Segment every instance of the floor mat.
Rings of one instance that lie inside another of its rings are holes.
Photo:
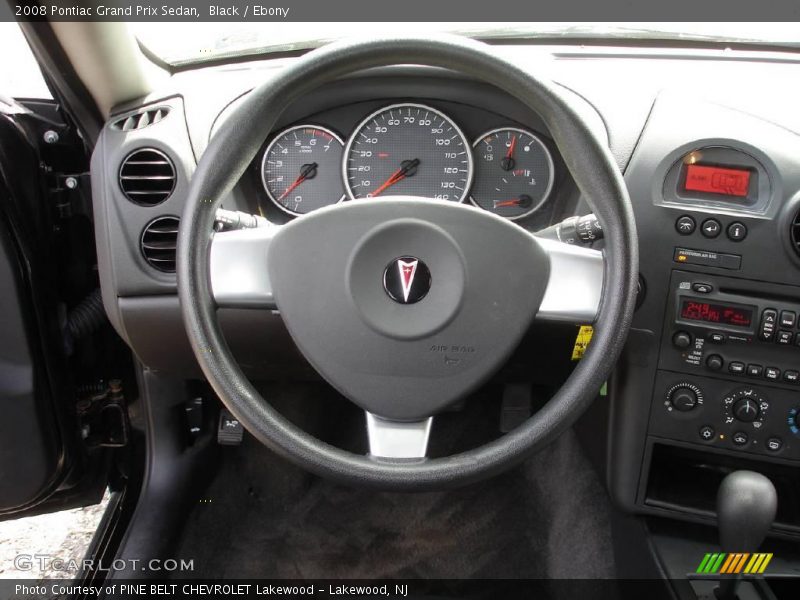
[[[350,489],[306,474],[248,438],[246,444],[225,454],[217,474],[188,520],[178,556],[195,559],[194,577],[213,578],[605,578],[614,576],[608,497],[571,430],[558,440],[522,466],[486,482],[447,492],[409,494]]]

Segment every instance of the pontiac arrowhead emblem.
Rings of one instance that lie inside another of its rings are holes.
[[[383,279],[384,289],[391,299],[402,304],[414,304],[426,296],[431,286],[431,274],[424,262],[413,256],[402,256],[392,261],[385,269]]]

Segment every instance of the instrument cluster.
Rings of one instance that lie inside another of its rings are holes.
[[[367,200],[399,195],[424,197],[453,202],[469,202],[483,209],[512,220],[531,215],[543,206],[551,194],[556,173],[551,152],[539,136],[532,131],[516,127],[492,128],[470,141],[455,121],[442,111],[421,103],[390,104],[366,116],[345,140],[329,128],[313,123],[295,125],[280,132],[271,139],[264,152],[261,164],[261,179],[268,197],[279,209],[293,216],[302,215],[338,202]]]

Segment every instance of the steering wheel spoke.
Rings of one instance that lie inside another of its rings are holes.
[[[549,239],[536,238],[541,248],[545,250],[550,260],[549,277],[543,298],[535,319],[576,323],[593,323],[597,317],[603,292],[604,260],[602,252]]]
[[[259,308],[276,309],[272,285],[267,270],[269,251],[273,237],[281,227],[259,227],[215,233],[212,241],[209,260],[209,272],[211,288],[217,306],[233,308]]]
[[[409,422],[386,419],[365,411],[369,446],[369,456],[377,460],[422,459],[426,457],[429,438],[433,417],[429,417],[422,420]]]

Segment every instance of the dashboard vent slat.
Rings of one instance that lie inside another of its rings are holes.
[[[138,130],[159,122],[165,118],[169,113],[170,109],[166,107],[161,107],[143,111],[126,117],[121,118],[112,123],[112,128],[125,132]]]
[[[178,217],[164,216],[151,221],[142,232],[140,247],[141,253],[150,266],[162,272],[174,273],[176,269],[176,251],[179,221]]]
[[[119,174],[119,181],[120,189],[128,199],[137,204],[145,206],[154,206],[166,200],[173,192],[176,181],[176,175],[174,166],[171,160],[162,152],[151,148],[144,148],[135,151],[128,155],[120,167]]]
[[[795,214],[790,226],[790,238],[794,252],[800,257],[800,209]]]

